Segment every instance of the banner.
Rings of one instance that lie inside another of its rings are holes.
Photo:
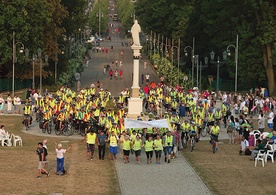
[[[155,120],[151,121],[145,121],[137,120],[126,118],[124,120],[124,124],[125,128],[146,128],[150,127],[163,128],[168,128],[171,132],[171,127],[168,123],[166,119]]]

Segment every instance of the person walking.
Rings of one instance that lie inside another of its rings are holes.
[[[112,160],[117,158],[116,156],[118,152],[118,142],[119,138],[117,136],[114,131],[112,131],[110,136],[109,136],[108,140],[110,143],[110,159]]]
[[[120,79],[122,79],[123,71],[121,68],[119,72]]]
[[[135,152],[136,162],[138,164],[140,164],[140,162],[141,148],[143,147],[142,142],[142,140],[141,140],[139,135],[137,135],[135,139],[132,143],[134,154]]]
[[[37,154],[39,158],[38,169],[38,176],[35,178],[40,179],[42,178],[42,171],[46,173],[47,177],[48,176],[51,174],[46,170],[44,168],[45,152],[45,150],[43,148],[43,143],[41,142],[39,142],[38,145],[36,152],[36,154]]]
[[[99,132],[101,133],[97,135],[97,139],[98,149],[99,158],[100,160],[104,160],[106,147],[107,138],[106,133],[105,135],[103,130]]]
[[[64,154],[70,150],[72,146],[71,144],[67,149],[63,149],[62,146],[62,144],[58,144],[55,142],[54,141],[56,154],[57,156],[57,160],[56,175],[63,175],[64,173]]]
[[[144,84],[144,74],[142,74],[141,77],[141,83]]]
[[[152,163],[153,149],[153,143],[152,136],[150,136],[149,135],[148,140],[145,141],[145,145],[144,145],[147,158],[147,164],[151,164]]]
[[[123,146],[124,161],[125,165],[127,163],[129,163],[129,157],[131,146],[131,141],[129,140],[129,136],[127,135],[123,138],[125,139],[121,141],[121,142]]]
[[[144,61],[144,69],[147,69],[147,63],[148,62]]]
[[[93,160],[93,156],[95,148],[96,139],[97,137],[94,129],[92,130],[89,131],[91,132],[88,132],[84,138],[80,143],[80,144],[84,142],[82,141],[85,141],[86,139],[87,147],[87,161]]]
[[[159,134],[156,136],[156,140],[155,138],[153,145],[156,157],[156,164],[160,164],[160,160],[163,149],[162,139],[161,138]]]
[[[169,131],[168,130],[167,135],[164,136],[163,144],[165,148],[164,150],[165,156],[165,162],[166,162],[170,163],[171,157],[171,155],[173,151],[173,136],[171,135],[171,131]]]
[[[112,68],[109,72],[110,80],[112,80],[113,74]]]

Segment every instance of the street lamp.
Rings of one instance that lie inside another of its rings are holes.
[[[57,83],[57,73],[58,59],[58,54],[56,51],[55,56],[55,83]],[[65,46],[62,44],[58,44],[59,47],[61,47],[61,54],[63,55],[65,50],[66,50]]]
[[[39,47],[38,52],[38,56],[40,63],[40,93],[42,96],[42,64],[43,66],[42,57],[42,51]],[[46,53],[44,57],[45,63],[48,63],[48,56]]]
[[[101,37],[101,18],[104,17],[104,16],[100,9],[99,10],[98,14],[97,12],[97,16],[99,19],[99,37]]]
[[[191,54],[192,68],[192,77],[191,75],[192,79],[192,87],[194,84],[194,59],[195,55],[194,57],[195,42],[195,37],[193,37],[193,42],[192,46],[187,46],[184,48],[184,52],[185,56],[189,56],[188,55],[187,49],[191,49]]]
[[[32,89],[35,89],[35,61],[37,61],[37,55],[33,53],[32,57],[33,65],[32,75],[33,73],[32,78],[33,82],[32,83]],[[29,51],[27,47],[25,50],[25,54],[29,61]]]
[[[230,48],[231,47],[233,47],[235,50],[235,92],[237,92],[237,85],[238,81],[237,83],[238,69],[238,41],[239,39],[237,34],[236,42],[236,46],[234,45],[229,45],[226,50],[228,54],[229,57],[231,55]]]
[[[13,70],[12,75],[12,95],[14,98],[15,84],[15,64],[17,60],[16,55],[16,47],[18,44],[22,46],[21,47],[19,51],[21,53],[25,52],[24,51],[24,44],[21,42],[16,42],[15,37],[15,33],[13,30],[13,49],[12,47],[13,53],[13,57],[12,61],[13,63],[12,70],[13,68],[12,72]]]
[[[180,64],[179,49],[177,46],[173,46],[171,47],[172,57],[172,66],[171,70],[172,68],[171,72],[173,70],[173,66],[174,54],[174,48],[178,49],[177,50],[177,54],[179,54],[177,56],[178,64],[177,68],[178,66],[178,78],[177,76],[178,82],[177,82],[179,85],[179,72],[180,72],[179,68]]]
[[[217,60],[218,61],[214,61],[215,56],[215,52],[213,50],[210,54],[211,59],[211,63],[214,64],[218,65],[217,66],[217,76],[216,91],[216,99],[218,100],[219,84],[219,71],[220,71],[219,69],[221,64],[224,64],[227,57],[227,53],[225,50],[223,53],[223,60],[221,63],[220,58],[218,55]],[[205,57],[205,63],[208,62],[208,57]]]
[[[199,78],[200,76],[199,81],[199,90],[201,93],[202,89],[202,69],[208,67],[208,57],[206,57],[204,58],[205,64],[206,65],[202,65],[202,61],[200,61],[200,66],[199,64],[200,70],[200,75]]]

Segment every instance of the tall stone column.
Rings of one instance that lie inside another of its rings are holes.
[[[140,90],[139,83],[139,65],[140,55],[140,51],[142,48],[142,46],[133,45],[131,47],[133,51],[133,84],[131,88],[132,90],[131,98],[129,99],[128,110],[128,117],[131,118],[137,118],[137,116],[139,116],[142,111],[143,106],[142,105],[142,100],[139,96],[139,88]]]

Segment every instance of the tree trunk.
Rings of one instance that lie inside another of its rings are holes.
[[[264,46],[263,53],[264,66],[265,68],[268,81],[269,95],[273,97],[276,97],[276,90],[275,79],[273,67],[272,61],[271,48],[270,44],[267,44]]]

